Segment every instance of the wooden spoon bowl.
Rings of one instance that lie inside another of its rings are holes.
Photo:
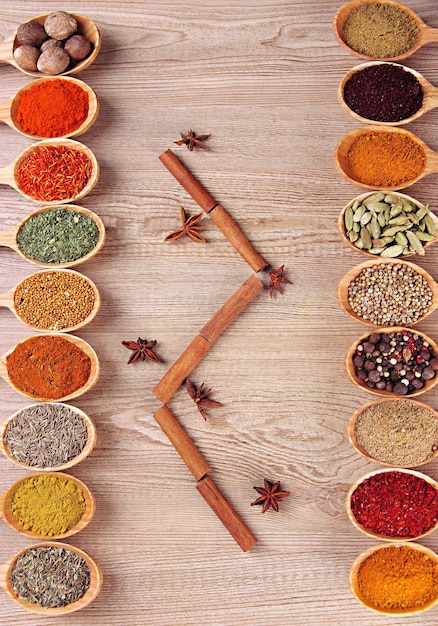
[[[57,466],[45,467],[28,465],[19,461],[16,457],[12,455],[5,441],[8,425],[15,419],[17,415],[28,409],[39,406],[36,404],[30,405],[15,412],[6,419],[0,427],[0,446],[3,453],[8,459],[16,465],[28,471],[48,472],[55,471],[64,471],[76,465],[88,457],[95,447],[97,440],[97,431],[94,422],[85,412],[74,406],[61,403],[53,403],[46,403],[47,404],[61,405],[66,407],[71,411],[77,414],[83,421],[87,430],[87,440],[85,446],[79,454],[68,461]]]
[[[29,220],[35,216],[51,210],[57,207],[49,206],[43,207],[34,211],[23,219],[16,225],[7,231],[0,232],[0,246],[6,246],[16,251],[21,257],[34,264],[42,268],[70,268],[87,261],[94,257],[100,251],[104,244],[106,239],[106,233],[104,224],[100,217],[92,211],[83,207],[72,204],[62,206],[63,210],[81,213],[93,219],[99,231],[99,236],[95,246],[89,253],[75,260],[63,263],[44,263],[25,255],[19,247],[17,241],[17,237],[21,229]]]
[[[59,80],[60,76],[48,76],[46,77],[37,79],[28,83],[20,88],[12,97],[0,104],[0,120],[21,134],[34,139],[47,139],[45,136],[32,135],[24,131],[20,123],[16,119],[19,102],[22,94],[36,85],[41,84],[48,83],[55,80]],[[77,85],[88,94],[88,113],[87,117],[79,127],[67,134],[68,138],[78,136],[84,133],[93,125],[97,118],[99,110],[99,104],[97,96],[93,89],[86,83],[78,79],[66,76],[61,79]]]
[[[65,543],[54,541],[46,541],[37,543],[22,549],[4,564],[0,565],[0,585],[16,603],[23,608],[34,613],[50,617],[59,616],[76,611],[85,607],[91,603],[97,596],[101,590],[103,578],[102,571],[99,565],[84,551],[76,547]],[[18,558],[29,549],[40,547],[41,546],[47,547],[62,548],[74,552],[84,559],[90,571],[90,585],[83,597],[72,603],[61,607],[47,608],[16,596],[11,581],[11,573]]]
[[[432,299],[428,310],[411,323],[404,325],[410,327],[421,321],[433,312],[438,306],[438,283],[432,278],[428,272],[419,266],[408,261],[397,259],[377,258],[379,259],[369,260],[357,265],[346,272],[339,282],[337,288],[337,298],[340,305],[344,312],[352,318],[364,324],[375,327],[384,326],[384,324],[378,324],[357,314],[352,308],[349,299],[349,287],[353,280],[365,269],[383,265],[389,265],[409,268],[418,274],[422,276],[427,283],[432,293]]]
[[[414,53],[421,47],[426,44],[438,41],[438,29],[432,28],[425,24],[415,12],[401,3],[390,0],[380,0],[380,4],[391,5],[401,9],[407,13],[416,21],[419,31],[418,38],[412,47],[403,53],[394,57],[388,57],[383,60],[391,61],[399,61],[408,57]],[[345,42],[343,34],[344,25],[352,10],[367,4],[375,4],[376,0],[352,0],[339,8],[334,18],[333,27],[335,37],[340,45],[351,54],[364,60],[375,60],[375,58],[356,51]]]
[[[30,530],[25,528],[14,515],[12,511],[12,500],[17,490],[23,483],[29,479],[34,479],[40,475],[45,477],[50,476],[71,481],[82,491],[85,502],[85,511],[77,524],[64,533],[50,537],[53,540],[66,538],[79,532],[86,527],[93,517],[95,510],[95,499],[89,488],[79,479],[69,474],[57,471],[50,471],[46,472],[38,472],[29,474],[18,480],[7,489],[0,498],[0,515],[11,528],[19,533],[29,537],[41,539],[46,537],[40,534],[35,533]]]
[[[349,586],[354,595],[364,606],[378,614],[397,615],[407,616],[422,613],[428,610],[437,604],[438,600],[438,594],[429,602],[421,607],[404,610],[396,608],[392,609],[385,609],[375,606],[361,589],[359,583],[358,577],[361,566],[366,560],[378,551],[387,549],[393,547],[398,548],[402,547],[419,552],[422,556],[438,566],[438,556],[430,548],[413,542],[405,543],[400,543],[393,542],[389,543],[381,543],[365,550],[356,558],[351,567],[349,574]]]
[[[425,176],[433,173],[438,172],[438,153],[431,150],[424,142],[411,132],[401,128],[384,127],[377,125],[370,125],[352,131],[344,136],[335,148],[334,159],[336,168],[343,178],[349,182],[360,187],[367,189],[390,191],[395,191],[411,185],[415,183]],[[375,133],[396,133],[404,135],[419,145],[423,149],[425,156],[425,162],[423,170],[414,178],[405,182],[390,186],[381,187],[375,184],[370,184],[362,182],[356,178],[350,164],[348,155],[351,147],[355,140],[359,137]]]
[[[438,88],[425,79],[423,75],[414,69],[394,63],[390,63],[382,61],[374,61],[361,64],[353,68],[346,73],[339,84],[338,91],[338,98],[341,105],[349,114],[358,120],[363,123],[381,124],[387,126],[400,126],[411,122],[417,119],[431,109],[438,107]],[[366,118],[357,113],[349,106],[345,100],[345,86],[354,74],[358,73],[371,66],[381,66],[384,65],[393,65],[399,67],[413,75],[421,85],[423,93],[423,98],[422,105],[415,113],[408,117],[398,121],[380,121]]]
[[[83,35],[92,45],[92,50],[86,58],[68,67],[66,71],[56,76],[62,76],[76,74],[80,72],[92,64],[99,52],[101,47],[101,39],[100,32],[91,19],[75,13],[69,12],[76,20],[78,25],[78,29],[77,34]],[[20,67],[15,60],[13,54],[15,50],[19,46],[16,35],[16,31],[11,36],[0,44],[0,63],[8,63],[27,75],[38,77],[45,75],[38,71],[29,71]],[[40,15],[28,20],[30,22],[37,22],[43,25],[49,13]]]
[[[350,201],[341,211],[338,218],[338,230],[343,241],[353,250],[369,257],[376,258],[383,258],[371,252],[365,248],[360,248],[353,242],[351,242],[347,234],[345,223],[345,215],[347,210],[354,205],[356,201],[360,203],[376,193],[375,191],[370,191],[357,196]],[[438,240],[438,217],[428,208],[428,214],[435,223],[436,234],[434,238],[429,241],[423,243],[423,248],[426,249]],[[395,195],[400,198],[406,200],[420,208],[426,206],[414,198],[403,193],[397,192]],[[406,258],[416,254],[418,254],[413,252],[408,254],[399,256],[396,258]],[[0,236],[0,244],[1,242],[1,234]]]
[[[402,397],[407,398],[412,398],[432,389],[438,382],[438,372],[432,379],[424,381],[424,386],[420,389],[414,390],[404,396],[398,396],[391,391],[368,387],[365,382],[358,378],[356,374],[353,358],[356,352],[358,345],[363,344],[368,338],[372,331],[370,330],[351,345],[347,352],[344,363],[346,372],[352,383],[359,388],[372,394],[393,399]],[[408,331],[413,332],[411,329],[401,326],[394,326],[392,327],[376,328],[374,332],[380,334],[384,332],[388,334]],[[415,334],[424,341],[428,343],[433,352],[438,356],[438,347],[436,343],[425,334],[416,329]]]
[[[370,402],[357,408],[350,417],[347,430],[350,443],[361,456],[379,465],[389,467],[395,467],[395,466],[375,458],[368,453],[359,443],[356,436],[356,424],[361,415],[368,409],[382,405],[392,405],[396,407],[399,402],[404,402],[406,398],[398,399],[381,398]],[[435,418],[438,425],[438,411],[426,404],[417,400],[409,399],[409,402],[430,412]],[[421,461],[414,463],[417,468],[435,459],[438,455],[438,448],[428,457]],[[407,468],[413,466],[398,465],[398,467]]]
[[[88,147],[76,140],[65,138],[43,140],[33,144],[23,151],[14,161],[4,168],[0,170],[0,184],[7,184],[16,190],[29,200],[49,206],[59,205],[79,200],[87,195],[95,186],[98,180],[100,171],[98,162],[94,154]],[[36,199],[19,188],[18,171],[21,162],[42,146],[64,146],[84,153],[92,163],[92,170],[90,178],[87,183],[80,192],[64,199],[49,201]]]
[[[7,357],[14,352],[15,349],[24,342],[33,337],[56,337],[61,336],[66,340],[70,342],[79,348],[90,358],[91,364],[91,372],[85,384],[71,393],[56,399],[59,402],[64,402],[80,396],[90,390],[97,383],[100,373],[100,364],[97,355],[92,347],[83,339],[73,335],[58,333],[42,333],[28,338],[19,343],[0,357],[0,378],[3,378],[13,388],[20,394],[38,401],[54,401],[54,397],[37,397],[26,392],[21,389],[14,384],[9,376],[7,364]],[[65,376],[69,376],[69,372],[65,372]]]
[[[19,311],[16,306],[15,297],[16,292],[25,281],[30,277],[28,276],[21,281],[12,289],[6,293],[0,295],[0,307],[5,307],[10,309],[20,321],[24,323],[30,328],[34,330],[65,332],[70,332],[75,331],[83,327],[92,321],[99,311],[101,304],[101,299],[99,291],[93,281],[84,275],[72,269],[51,269],[37,272],[30,276],[36,276],[44,274],[69,275],[87,282],[93,292],[94,298],[94,304],[89,314],[81,321],[71,326],[60,328],[56,328],[58,321],[54,316],[53,321],[53,328],[42,328],[28,322],[21,316]],[[38,309],[38,300],[34,306]]]
[[[438,488],[438,483],[427,475],[414,470],[403,468],[385,468],[370,472],[363,476],[350,487],[346,499],[346,507],[348,516],[353,525],[364,534],[375,539],[386,541],[396,541],[401,543],[418,539],[427,535],[434,531],[438,526],[438,520],[431,528],[419,535],[414,537],[396,537],[375,533],[370,531],[359,522],[352,511],[351,500],[353,494],[359,485],[369,478],[394,471],[414,476],[423,480],[432,485],[436,491]]]

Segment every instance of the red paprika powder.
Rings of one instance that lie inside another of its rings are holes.
[[[25,394],[43,400],[56,400],[68,395],[85,385],[91,375],[91,359],[81,348],[65,337],[54,335],[33,336],[18,344],[13,351],[6,358],[6,362],[8,375],[13,385]]]
[[[410,539],[420,536],[435,526],[438,520],[438,490],[429,482],[423,478],[412,473],[395,470],[379,472],[364,479],[355,489],[351,495],[350,500],[351,510],[356,520],[366,531],[383,536]]]
[[[23,133],[36,137],[51,138],[67,136],[81,126],[87,118],[89,109],[89,95],[79,84],[60,78],[55,79],[39,81],[20,94],[13,120],[18,124]]]

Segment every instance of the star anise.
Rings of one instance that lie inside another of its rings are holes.
[[[182,145],[186,145],[189,151],[193,151],[194,147],[198,147],[204,149],[208,149],[204,142],[208,140],[211,134],[196,135],[191,128],[187,133],[180,133],[182,139],[174,142],[176,144],[180,146]]]
[[[260,495],[255,501],[251,503],[251,506],[256,505],[263,504],[262,513],[266,512],[271,507],[278,512],[279,510],[279,503],[291,493],[288,491],[280,491],[280,481],[273,483],[264,478],[264,487],[253,487]]]
[[[292,284],[292,282],[287,279],[284,275],[284,264],[276,270],[272,269],[270,272],[270,285],[269,283],[270,297],[273,297],[274,290],[278,290],[282,295],[282,291],[281,284],[283,283]]]
[[[186,385],[187,391],[189,395],[195,403],[199,411],[206,421],[207,417],[204,409],[208,408],[212,408],[216,407],[221,406],[220,402],[213,400],[208,397],[211,391],[211,389],[206,390],[203,382],[197,390],[194,384],[188,379],[186,379]]]
[[[153,350],[153,349],[157,343],[157,340],[149,341],[138,336],[137,342],[131,341],[122,341],[122,345],[133,351],[128,360],[127,364],[133,363],[139,359],[143,361],[147,359],[157,362],[161,360],[158,356]]]
[[[195,214],[187,217],[185,210],[182,206],[180,210],[182,228],[181,228],[171,232],[165,237],[164,241],[174,241],[186,235],[192,240],[196,242],[206,242],[206,239],[198,232],[205,229],[201,226],[197,226],[198,222],[202,219],[203,213]]]

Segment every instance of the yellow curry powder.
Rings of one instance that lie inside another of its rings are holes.
[[[374,607],[381,610],[391,609],[400,612],[421,608],[433,602],[438,596],[438,564],[428,554],[407,545],[401,546],[389,546],[378,550],[371,554],[361,565],[358,572],[357,580],[360,591],[367,602]]]
[[[424,170],[426,163],[425,151],[421,145],[409,137],[399,132],[379,131],[371,131],[357,137],[353,142],[348,152],[348,160],[353,178],[361,183],[379,188],[390,188],[400,186],[417,178]]]
[[[85,511],[86,507],[85,499],[82,490],[71,480],[60,476],[46,475],[37,475],[24,480],[19,485],[12,496],[10,504],[11,513],[16,520],[24,529],[41,536],[50,537],[64,534],[78,523]]]

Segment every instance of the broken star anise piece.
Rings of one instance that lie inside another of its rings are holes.
[[[280,481],[273,483],[264,478],[264,487],[253,487],[260,495],[255,501],[251,503],[251,506],[256,505],[263,504],[262,513],[265,513],[271,506],[275,511],[279,512],[279,503],[291,493],[288,491],[280,491]]]
[[[208,397],[211,391],[211,389],[206,390],[203,382],[197,390],[194,384],[188,379],[186,379],[186,385],[187,391],[189,395],[195,403],[204,420],[208,419],[207,418],[205,411],[206,408],[212,408],[216,407],[221,406],[220,402],[213,400]]]
[[[173,241],[177,240],[183,236],[186,235],[192,240],[196,242],[206,242],[206,239],[199,232],[205,229],[197,224],[203,218],[203,213],[195,214],[187,217],[184,207],[181,207],[180,211],[182,226],[181,228],[171,232],[165,237],[164,241]]]
[[[287,279],[284,275],[284,265],[276,270],[272,269],[270,272],[270,283],[269,285],[270,297],[272,297],[275,290],[278,290],[282,295],[282,291],[281,284],[283,283],[292,284],[292,282]]]
[[[128,360],[127,364],[133,363],[139,359],[143,361],[147,359],[157,362],[161,360],[158,356],[153,350],[158,341],[155,340],[149,341],[138,336],[137,342],[131,341],[122,341],[122,345],[133,351]]]
[[[186,145],[189,151],[193,151],[194,147],[198,147],[204,149],[208,149],[204,142],[208,140],[211,134],[196,135],[191,128],[187,133],[180,133],[182,139],[174,142],[176,144],[180,146],[182,145]]]

